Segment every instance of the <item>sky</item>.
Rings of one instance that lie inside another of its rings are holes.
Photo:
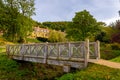
[[[76,12],[79,12],[85,10],[89,11],[92,16],[98,21],[102,21],[106,23],[106,24],[110,24],[111,22],[115,22],[116,19],[117,21],[120,17],[118,13],[118,12],[120,9],[120,0],[35,0],[35,6],[36,10],[35,11],[36,15],[32,16],[33,19],[39,22],[43,22],[50,21],[50,22],[57,21],[72,21],[72,18],[74,18]]]

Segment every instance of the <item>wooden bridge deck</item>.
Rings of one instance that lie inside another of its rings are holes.
[[[27,61],[42,63],[57,65],[63,66],[66,65],[71,66],[69,67],[82,68],[87,67],[87,65],[90,60],[94,61],[95,59],[95,61],[100,58],[99,42],[98,41],[96,42],[89,42],[89,40],[85,40],[87,41],[80,42],[64,43],[50,43],[34,44],[29,44],[13,45],[7,45],[6,49],[7,53],[7,55],[13,59]]]

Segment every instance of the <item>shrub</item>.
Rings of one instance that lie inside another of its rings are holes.
[[[119,48],[120,45],[118,43],[110,44],[101,43],[100,51],[101,55],[101,58],[104,59],[109,60],[114,58],[120,55],[120,48],[119,50],[120,46]]]
[[[112,37],[111,42],[115,42],[120,43],[120,33],[115,33],[117,34],[113,34]]]
[[[54,31],[50,31],[49,36],[48,38],[49,42],[65,42],[66,41],[65,34],[66,33],[58,31],[52,30]]]
[[[104,59],[109,60],[114,58],[120,55],[120,51],[118,50],[102,50],[101,53],[101,58]]]
[[[114,50],[120,50],[120,44],[116,43],[115,43],[111,45],[111,48]]]

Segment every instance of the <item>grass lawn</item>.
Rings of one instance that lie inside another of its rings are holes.
[[[119,56],[115,58],[111,60],[111,61],[120,63],[120,56]]]
[[[78,71],[74,73],[70,73],[66,74],[56,80],[120,80],[120,69],[115,69],[100,65],[94,64],[89,64],[88,68],[81,70]]]
[[[0,80],[53,80],[56,76],[60,76],[63,75],[62,67],[49,65],[45,64],[33,63],[29,62],[17,61],[11,59],[7,57],[4,53],[0,53]]]
[[[58,66],[54,66],[43,64],[36,63],[24,62],[15,61],[11,59],[8,58],[5,54],[6,53],[1,53],[5,51],[5,48],[1,47],[0,50],[0,80],[55,80],[53,79],[58,80],[120,80],[120,69],[115,69],[100,65],[90,63],[87,68],[80,70],[75,71],[77,72],[73,72],[63,75],[64,73],[62,72],[62,68]],[[106,49],[101,51],[102,55],[101,55],[103,59],[106,59],[110,60],[111,58],[111,61],[120,62],[120,51],[118,50],[112,51],[114,50],[106,50]],[[36,42],[40,43],[39,42],[38,40],[31,39],[26,40],[29,42]],[[0,45],[2,45],[2,46],[6,44],[6,42],[3,44],[1,41]],[[0,40],[3,41],[4,43],[4,40]],[[62,77],[57,77],[60,76]],[[116,57],[117,56],[119,57]],[[64,76],[61,76],[62,75]]]

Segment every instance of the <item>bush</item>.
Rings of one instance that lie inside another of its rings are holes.
[[[111,45],[111,48],[114,50],[120,50],[120,44],[116,43],[115,43]]]
[[[119,48],[119,44],[113,43],[115,44],[109,44],[101,43],[101,48],[100,52],[101,54],[101,58],[104,59],[109,60],[114,58],[120,55],[120,50],[117,48]]]
[[[114,42],[120,43],[120,33],[115,33],[117,34],[113,34],[111,40],[111,42],[115,43]]]
[[[49,42],[65,42],[66,41],[65,34],[66,33],[58,31],[52,30],[54,31],[50,31],[49,36],[48,38]]]
[[[114,58],[120,55],[120,50],[105,50],[101,51],[101,58],[104,59],[109,60]]]

